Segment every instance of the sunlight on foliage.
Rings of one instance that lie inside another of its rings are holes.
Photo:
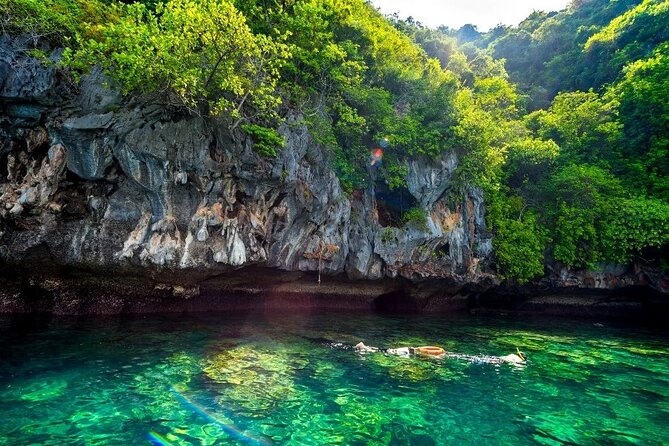
[[[289,55],[287,46],[267,36],[253,34],[247,25],[244,16],[227,0],[172,0],[157,5],[155,13],[139,3],[116,7],[121,18],[117,21],[98,25],[101,39],[80,41],[80,49],[66,52],[65,64],[84,71],[93,64],[101,64],[108,74],[121,84],[125,92],[151,93],[156,92],[173,93],[180,104],[197,113],[216,115],[226,114],[235,122],[233,128],[245,119],[272,112],[281,100],[274,94],[279,75],[279,69]]]
[[[522,283],[542,275],[545,262],[556,261],[575,268],[597,268],[608,262],[630,262],[646,256],[656,260],[666,253],[669,232],[666,221],[669,192],[669,49],[666,21],[669,10],[668,0],[577,1],[557,13],[534,12],[516,27],[499,26],[483,34],[474,27],[428,29],[412,19],[385,17],[364,0],[182,0],[127,2],[109,0],[7,0],[0,5],[2,32],[26,36],[23,52],[37,63],[52,63],[52,47],[65,46],[61,66],[65,75],[81,76],[98,64],[129,99],[139,96],[175,112],[195,114],[242,130],[250,139],[254,150],[262,157],[274,158],[286,143],[276,130],[287,116],[307,125],[346,193],[369,189],[376,180],[393,189],[407,186],[407,161],[417,158],[435,160],[455,151],[459,163],[450,194],[459,197],[474,186],[484,190],[487,207],[486,222],[492,234],[497,273]],[[404,221],[424,229],[425,208],[406,211]],[[370,164],[370,153],[378,149],[383,140],[383,157]]]

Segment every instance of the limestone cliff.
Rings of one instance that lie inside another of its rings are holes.
[[[28,277],[26,286],[61,295],[67,287],[51,279],[75,274],[88,277],[84,289],[102,277],[141,277],[141,281],[125,281],[124,293],[146,294],[138,288],[188,298],[199,293],[212,277],[225,278],[219,288],[230,290],[243,283],[247,290],[271,281],[270,276],[286,280],[281,271],[320,272],[337,280],[379,280],[369,295],[392,295],[402,283],[423,281],[408,291],[416,296],[466,296],[461,287],[481,285],[484,289],[497,282],[492,266],[492,239],[486,228],[483,192],[474,187],[455,190],[452,184],[459,157],[452,151],[435,160],[417,159],[408,162],[407,188],[400,192],[400,207],[414,206],[424,213],[426,221],[404,223],[398,217],[397,193],[373,180],[367,189],[345,194],[329,164],[328,154],[314,139],[298,114],[287,118],[279,130],[287,144],[275,159],[261,158],[253,149],[253,142],[243,132],[206,118],[188,115],[152,101],[122,98],[105,77],[96,71],[76,85],[52,64],[60,57],[56,50],[45,63],[22,53],[20,39],[0,38],[0,257],[5,279],[12,274]],[[555,266],[543,285],[607,288],[640,284],[640,276],[623,269],[576,273]],[[662,277],[647,278],[646,282],[661,283]],[[393,286],[380,279],[396,279]],[[112,288],[123,281],[106,284]],[[315,276],[304,279],[314,284]]]
[[[21,44],[4,39],[0,50],[1,100],[0,166],[2,239],[0,255],[6,263],[20,265],[35,251],[57,265],[74,266],[96,271],[159,270],[182,271],[208,275],[249,265],[261,265],[291,271],[321,271],[330,275],[345,273],[351,278],[378,279],[384,277],[444,277],[473,282],[482,276],[482,267],[491,254],[490,236],[486,233],[482,193],[473,187],[462,197],[454,199],[449,193],[458,158],[451,152],[438,161],[416,160],[408,165],[408,198],[426,212],[426,224],[380,224],[374,187],[348,195],[343,192],[324,152],[297,116],[289,117],[279,130],[287,145],[275,159],[260,158],[253,150],[253,142],[238,130],[229,133],[226,126],[204,118],[184,115],[157,104],[122,99],[97,72],[75,87],[53,67],[22,55],[13,47]]]

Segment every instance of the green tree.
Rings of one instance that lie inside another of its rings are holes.
[[[665,43],[657,48],[652,57],[634,62],[626,67],[623,80],[613,87],[609,94],[620,101],[619,110],[624,129],[626,143],[623,147],[623,155],[626,161],[627,176],[631,185],[642,186],[651,194],[669,201],[669,43]]]
[[[34,47],[43,42],[47,42],[54,45],[63,45],[77,33],[89,37],[95,34],[95,25],[113,19],[101,1],[95,0],[3,0],[0,4],[0,31],[12,35],[20,33],[27,33],[31,38]]]
[[[669,17],[669,0],[645,0],[633,8],[616,17],[608,24],[589,38],[584,45],[585,55],[588,60],[597,71],[592,76],[599,78],[600,83],[609,82],[619,77],[622,68],[627,64],[636,60],[648,57],[657,45],[661,44],[669,39],[669,28],[667,24]]]
[[[155,13],[139,3],[114,7],[121,18],[110,23],[98,25],[100,38],[80,41],[80,49],[65,53],[65,64],[84,70],[95,64],[100,64],[123,88],[125,92],[160,93],[174,103],[198,114],[223,115],[231,118],[231,127],[235,128],[242,122],[272,113],[281,100],[275,93],[281,65],[289,55],[288,48],[283,44],[263,35],[253,35],[244,18],[228,0],[171,0],[157,5]]]
[[[524,195],[526,200],[533,197],[537,185],[549,175],[555,165],[555,161],[559,155],[560,147],[552,140],[543,140],[529,137],[511,142],[508,147],[506,161],[504,167],[503,177],[505,184],[517,193]],[[534,205],[538,204],[538,200],[534,199]]]
[[[602,232],[602,250],[606,260],[621,263],[629,262],[635,256],[650,248],[659,248],[669,245],[669,205],[666,201],[652,198],[635,197],[631,199],[623,199],[618,202],[615,210],[607,218],[606,224]]]
[[[489,191],[498,190],[509,144],[526,136],[527,132],[517,118],[517,105],[518,97],[513,86],[500,77],[477,79],[472,89],[463,89],[457,93],[456,104],[459,114],[458,124],[454,128],[455,145],[463,152],[463,157],[459,170],[460,180],[465,183],[474,183]]]
[[[494,232],[493,245],[498,271],[503,276],[517,281],[522,284],[532,279],[543,275],[544,271],[543,261],[545,248],[548,241],[547,231],[540,223],[535,213],[527,209],[522,199],[517,196],[511,196],[498,192],[488,193],[487,219],[490,230]]]
[[[552,231],[553,245],[553,258],[569,266],[594,268],[598,262],[607,260],[602,247],[601,234],[608,218],[616,209],[618,200],[626,198],[627,194],[619,180],[608,172],[598,166],[570,164],[558,169],[542,186],[546,200],[543,204],[545,217]]]
[[[560,146],[561,162],[571,162],[597,164],[607,167],[617,168],[620,164],[620,150],[622,131],[622,125],[618,119],[617,101],[613,98],[609,101],[605,101],[595,91],[562,93],[557,96],[547,111],[542,110],[529,114],[525,119],[527,125],[539,137],[545,140],[553,140]]]

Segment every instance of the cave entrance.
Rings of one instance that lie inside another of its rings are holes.
[[[384,181],[380,180],[375,182],[375,196],[379,222],[382,227],[401,227],[403,224],[402,217],[405,211],[418,206],[418,202],[411,194],[406,187],[401,186],[391,190]]]
[[[450,244],[447,242],[437,248],[437,253],[439,257],[449,257],[450,255]]]

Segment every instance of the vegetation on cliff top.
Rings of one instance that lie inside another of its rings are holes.
[[[561,13],[534,13],[517,27],[498,27],[485,34],[468,25],[459,30],[423,28],[419,23],[384,17],[362,0],[183,0],[124,2],[109,0],[7,0],[0,5],[1,29],[12,34],[29,33],[37,49],[47,44],[65,46],[64,65],[76,74],[100,64],[128,95],[145,95],[183,111],[211,117],[248,133],[261,156],[274,156],[283,144],[275,129],[287,115],[301,115],[321,144],[329,150],[331,162],[346,189],[364,188],[369,180],[368,153],[383,137],[389,142],[378,174],[391,188],[405,184],[405,159],[417,156],[436,157],[446,151],[456,151],[460,158],[458,182],[462,189],[474,184],[485,189],[499,273],[522,282],[541,275],[546,258],[574,267],[595,268],[603,262],[626,262],[637,256],[662,259],[669,243],[669,47],[666,24],[669,20],[669,0],[575,1]]]

